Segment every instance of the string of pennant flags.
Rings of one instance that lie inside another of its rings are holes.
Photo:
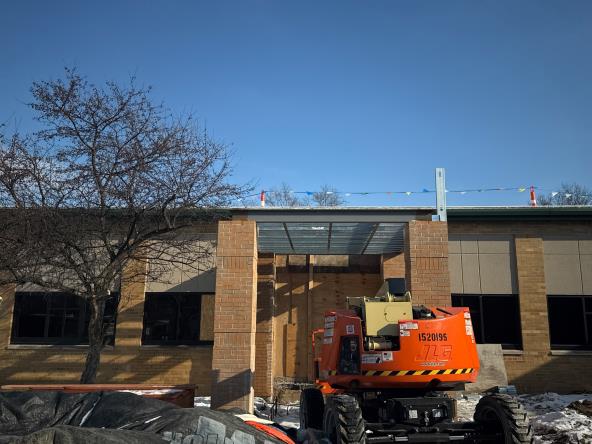
[[[470,193],[505,192],[514,192],[523,193],[530,189],[531,201],[536,200],[535,191],[546,192],[553,198],[560,195],[566,198],[579,197],[587,197],[592,198],[592,195],[576,195],[572,193],[565,193],[535,186],[526,187],[522,186],[520,187],[503,187],[483,188],[461,189],[446,189],[445,193],[453,193],[463,195]],[[435,189],[424,188],[420,190],[394,191],[341,191],[333,190],[305,191],[289,190],[289,194],[312,196],[321,194],[330,195],[338,195],[346,197],[355,196],[382,195],[390,196],[393,195],[403,195],[412,196],[412,195],[436,193]],[[241,201],[259,196],[258,197],[264,207],[265,203],[266,194],[271,191],[263,190],[260,192],[236,200]]]

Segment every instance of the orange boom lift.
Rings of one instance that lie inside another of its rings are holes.
[[[390,293],[388,280],[375,298],[348,298],[348,309],[325,312],[324,328],[314,332],[312,337],[315,368],[316,386],[304,389],[301,393],[300,421],[302,429],[319,429],[334,443],[448,442],[453,441],[472,442],[519,443],[531,442],[532,435],[526,414],[516,399],[506,393],[504,389],[493,390],[481,399],[477,406],[473,422],[455,422],[456,409],[455,400],[446,395],[446,391],[464,389],[464,384],[475,382],[480,368],[469,308],[412,306],[410,293]]]

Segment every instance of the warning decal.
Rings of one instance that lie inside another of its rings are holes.
[[[383,361],[387,362],[393,360],[393,353],[390,351],[386,351],[382,352],[382,357]]]
[[[381,354],[362,354],[362,363],[365,364],[378,364],[382,363],[382,358]]]
[[[400,330],[407,330],[418,329],[418,324],[415,322],[405,322],[399,324]]]
[[[396,370],[388,371],[372,370],[363,372],[363,376],[420,376],[433,375],[452,374],[456,375],[461,374],[469,374],[475,371],[473,368],[463,368],[461,369],[430,370]]]

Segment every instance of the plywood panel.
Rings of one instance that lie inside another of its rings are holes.
[[[301,363],[299,362],[297,348],[298,350],[298,326],[295,324],[286,324],[286,330],[285,365],[285,376],[289,376],[296,377]]]
[[[303,345],[306,341],[306,285],[308,278],[308,273],[291,273],[287,271],[281,271],[276,274],[275,309],[274,326],[275,330],[274,343],[276,352],[275,367],[275,374],[279,376],[306,377],[306,356],[307,350]],[[288,356],[295,357],[291,362],[287,362]],[[288,331],[288,324],[293,326]],[[288,349],[288,343],[292,348]]]
[[[214,319],[214,312],[215,298],[213,294],[205,294],[201,296],[200,330],[200,340],[205,341],[213,341],[214,339],[213,327]]]
[[[463,287],[464,293],[471,294],[480,294],[481,292],[479,269],[479,254],[462,254],[462,265]]]
[[[275,296],[276,306],[276,314],[274,318],[275,332],[275,345],[276,349],[275,372],[276,376],[283,376],[305,378],[307,374],[307,358],[310,347],[310,331],[307,331],[307,307],[306,286],[309,277],[307,273],[291,273],[285,270],[277,272],[277,279]],[[311,291],[311,315],[310,330],[322,328],[324,323],[323,317],[325,311],[346,307],[346,297],[351,296],[373,296],[380,287],[381,281],[379,274],[352,273],[314,273]]]
[[[580,269],[579,254],[544,254],[545,268],[545,276],[546,280],[547,294],[552,295],[577,295],[582,294],[582,281]],[[545,243],[545,252],[546,250],[546,241]]]

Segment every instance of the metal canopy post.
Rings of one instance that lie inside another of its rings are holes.
[[[445,180],[445,168],[436,168],[435,171],[436,198],[437,214],[438,220],[443,221],[447,221],[446,195]]]

